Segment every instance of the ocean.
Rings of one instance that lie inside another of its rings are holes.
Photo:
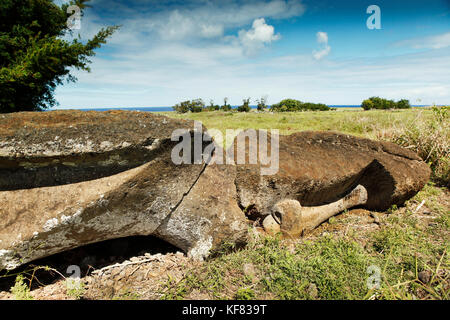
[[[130,107],[131,108],[86,108],[80,109],[78,110],[85,111],[100,111],[119,110],[135,111],[150,112],[173,112],[173,108],[171,107],[138,107],[134,108]],[[362,106],[358,105],[329,105],[329,107],[334,108],[359,108]],[[254,106],[249,106],[253,109],[255,109],[258,107]],[[235,109],[239,106],[232,106],[233,109]]]

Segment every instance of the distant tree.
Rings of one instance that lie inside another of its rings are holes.
[[[300,107],[302,103],[303,102],[293,99],[284,99],[278,103],[271,106],[271,111],[285,112],[294,111],[300,111]]]
[[[226,96],[224,99],[224,104],[220,109],[223,111],[229,111],[231,110],[231,106],[228,103],[228,99]]]
[[[181,113],[185,113],[189,112],[196,113],[201,112],[205,109],[205,105],[202,99],[196,99],[191,101],[189,100],[179,103],[172,107],[176,112]]]
[[[409,100],[403,99],[402,99],[398,101],[396,107],[399,109],[406,109],[411,108],[411,106],[409,102]]]
[[[306,111],[327,111],[331,110],[331,108],[324,104],[316,103],[305,103],[298,100],[292,99],[285,99],[280,102],[276,104],[273,104],[270,109],[271,111],[280,112],[285,112]]]
[[[371,99],[367,99],[362,102],[361,107],[365,110],[369,110],[374,108],[374,104],[372,100]]]
[[[396,102],[393,100],[384,99],[379,97],[371,97],[371,98],[364,100],[361,105],[364,110],[377,109],[389,110],[390,109],[404,109],[411,108],[409,101],[410,100],[403,99]]]
[[[249,112],[251,110],[250,105],[250,98],[246,98],[248,99],[243,99],[243,105],[239,106],[237,109],[238,112]]]
[[[77,39],[69,41],[65,36],[70,35],[72,31],[67,21],[74,11],[68,11],[69,6],[74,5],[78,6],[81,16],[89,0],[74,0],[60,6],[56,5],[53,0],[1,0],[0,5],[0,112],[41,111],[57,104],[54,98],[54,91],[57,85],[62,85],[64,80],[74,83],[77,79],[69,73],[71,68],[90,72],[89,66],[91,62],[88,58],[95,55],[94,50],[101,47],[112,34],[117,30],[118,26],[102,28],[93,38],[84,43]]]
[[[194,113],[202,112],[205,108],[205,104],[202,99],[196,99],[192,101],[190,107],[190,111]]]
[[[209,111],[216,111],[220,109],[220,106],[219,105],[215,105],[213,100],[210,100],[210,105],[206,107],[206,110]]]
[[[177,113],[186,113],[190,111],[190,101],[185,101],[180,103],[179,103],[172,107]]]
[[[266,102],[267,104],[267,96],[263,96],[265,97],[261,97],[258,101],[258,99],[256,100],[257,104],[257,110],[260,111],[264,111],[267,107]]]

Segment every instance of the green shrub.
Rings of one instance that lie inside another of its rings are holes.
[[[262,97],[261,99],[257,100],[256,99],[257,105],[257,110],[260,111],[264,111],[267,107],[266,103],[267,101],[267,97]]]
[[[230,107],[232,106],[228,104],[228,98],[224,98],[224,105],[220,107],[220,110],[225,111],[229,111],[233,108]]]
[[[197,99],[190,101],[190,100],[179,103],[172,107],[177,113],[185,113],[189,112],[189,111],[194,113],[201,112],[205,109],[205,105],[202,99]]]
[[[249,288],[240,288],[236,293],[236,300],[254,300],[255,298],[255,294],[253,290]]]
[[[402,99],[397,102],[397,109],[406,109],[411,108],[411,104],[410,106],[409,100],[403,99]]]
[[[205,108],[206,111],[216,111],[220,110],[220,106],[219,105],[215,105],[213,100],[210,100],[210,105]]]
[[[249,112],[251,109],[249,103],[250,105],[250,98],[246,99],[243,100],[243,105],[239,106],[237,109],[238,112]]]
[[[306,103],[293,99],[285,99],[280,102],[271,106],[271,111],[280,112],[284,112],[307,111],[327,111],[332,110],[327,105],[323,104],[310,103]]]
[[[411,106],[409,102],[409,100],[403,99],[402,99],[397,102],[396,102],[392,100],[385,99],[378,97],[372,97],[368,99],[367,99],[362,102],[361,106],[364,110],[379,109],[387,110],[392,109],[406,109],[411,108]]]
[[[25,284],[25,279],[22,275],[18,275],[16,278],[14,286],[10,290],[16,300],[33,300],[33,298],[31,295],[29,287]]]

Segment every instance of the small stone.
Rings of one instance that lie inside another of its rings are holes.
[[[115,283],[116,282],[112,280],[108,280],[104,283],[106,287],[113,287]]]
[[[144,280],[145,278],[145,274],[144,274],[141,272],[137,272],[135,276],[135,280],[136,282],[140,282]]]
[[[129,259],[131,260],[129,261],[134,262],[138,262],[142,260],[138,257],[133,257]]]
[[[418,277],[421,282],[425,284],[428,284],[430,282],[431,278],[431,272],[429,271],[421,271],[418,273]]]
[[[275,235],[281,231],[280,226],[271,215],[269,215],[264,219],[263,224],[264,230],[270,235]]]
[[[380,220],[377,214],[373,212],[372,213],[371,211],[370,216],[375,220],[373,221],[374,223],[379,225],[380,224]]]
[[[314,283],[310,283],[307,289],[307,291],[310,297],[314,299],[316,299],[318,296],[318,291],[317,287]]]
[[[243,269],[244,274],[249,277],[252,278],[254,278],[256,274],[255,268],[253,264],[251,263],[246,263],[248,264],[244,264]]]

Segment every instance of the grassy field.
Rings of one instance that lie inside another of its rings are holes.
[[[359,136],[392,141],[416,151],[433,167],[434,175],[428,185],[402,208],[393,207],[386,212],[375,213],[363,210],[351,210],[331,219],[303,238],[295,241],[282,241],[276,238],[262,238],[256,235],[251,243],[242,249],[229,252],[207,262],[200,268],[193,269],[180,279],[167,281],[163,291],[165,299],[336,299],[449,299],[450,281],[450,262],[448,254],[450,247],[450,221],[448,180],[449,118],[446,109],[416,108],[410,110],[394,111],[361,111],[352,109],[324,112],[278,113],[239,113],[209,112],[194,114],[166,114],[171,117],[199,120],[207,127],[221,130],[254,128],[263,129],[279,129],[282,135],[304,130],[333,130]]]
[[[200,121],[208,128],[218,129],[222,131],[226,129],[245,129],[249,128],[260,129],[279,129],[281,134],[289,134],[300,131],[313,130],[327,131],[332,130],[364,137],[377,138],[379,134],[396,128],[407,123],[415,121],[418,117],[429,121],[433,116],[432,109],[416,108],[407,110],[389,111],[376,110],[370,111],[363,111],[362,109],[348,108],[343,108],[335,111],[297,112],[275,113],[265,112],[261,113],[253,112],[246,113],[232,112],[209,112],[180,114],[167,112],[162,114],[175,118],[188,119]]]

